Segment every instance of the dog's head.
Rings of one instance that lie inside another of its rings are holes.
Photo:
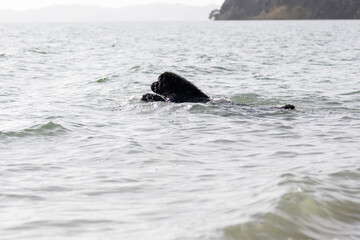
[[[177,101],[182,102],[186,101],[191,102],[208,101],[210,98],[201,91],[193,84],[184,78],[174,73],[170,72],[164,72],[158,77],[158,81],[152,83],[151,88],[152,91],[166,98],[172,98],[171,101]]]
[[[161,95],[175,93],[178,91],[181,91],[181,85],[184,81],[188,82],[180,76],[174,73],[168,72],[164,72],[158,77],[158,81],[154,82],[151,86],[151,90],[156,93]]]

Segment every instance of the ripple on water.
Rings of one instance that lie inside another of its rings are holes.
[[[38,48],[32,48],[34,49],[29,49],[28,51],[33,53],[45,55],[50,53],[43,51]]]
[[[0,199],[2,199],[2,201],[12,201],[12,202],[17,200],[20,201],[41,201],[46,200],[43,197],[35,195],[17,194],[2,194],[4,193],[0,194]]]
[[[108,77],[104,77],[99,79],[95,82],[100,83],[104,83],[109,81],[109,78]]]
[[[98,225],[102,226],[103,225],[116,223],[115,221],[103,219],[92,220],[86,219],[75,219],[71,220],[60,220],[38,221],[30,221],[14,227],[10,227],[5,230],[35,230],[53,228],[69,228],[71,229],[78,228],[80,229],[84,227],[89,227],[89,225],[98,226]]]
[[[348,96],[359,95],[360,95],[360,91],[351,91],[353,92],[349,92],[341,94],[340,95]]]

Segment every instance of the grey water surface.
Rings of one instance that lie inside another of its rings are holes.
[[[101,239],[207,240],[272,239],[276,240],[329,239],[360,239],[360,21],[245,21],[241,22],[157,23],[0,24],[0,240]],[[143,93],[151,92],[150,85],[163,71],[173,71],[185,77],[215,100],[207,104],[187,103],[144,103],[139,100]],[[271,107],[294,103],[296,110],[276,110]],[[228,100],[251,107],[230,104]]]

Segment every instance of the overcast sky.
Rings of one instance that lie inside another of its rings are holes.
[[[181,3],[189,5],[196,5],[198,6],[210,4],[216,4],[220,6],[225,0],[0,0],[0,9],[17,10],[23,10],[36,9],[56,4],[66,5],[71,4],[94,5],[106,7],[121,7],[129,5],[142,4],[148,4],[157,2],[170,3]]]

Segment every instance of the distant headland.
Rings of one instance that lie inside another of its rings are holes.
[[[209,18],[217,20],[274,20],[307,19],[360,19],[360,0],[225,0],[220,10],[215,10],[211,12]]]
[[[213,4],[201,6],[171,3],[152,3],[150,4],[146,4],[130,5],[123,7],[116,8],[104,7],[93,5],[84,4],[84,5],[73,4],[69,5],[66,4],[54,5],[37,9],[32,9],[23,11],[5,10],[0,10],[0,23],[13,22],[23,23],[34,22],[43,22],[47,23],[52,22],[58,23],[67,22],[140,22],[175,21],[206,21],[209,13],[212,9],[220,7]]]

